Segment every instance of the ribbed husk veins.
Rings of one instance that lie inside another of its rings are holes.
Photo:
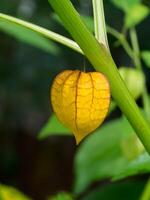
[[[53,109],[56,115],[61,122],[72,131],[75,136],[77,144],[86,136],[97,128],[104,120],[108,112],[109,107],[110,103],[110,90],[109,83],[106,77],[102,74],[98,72],[90,72],[86,73],[78,70],[73,71],[71,70],[65,70],[56,76],[51,89],[51,101]]]

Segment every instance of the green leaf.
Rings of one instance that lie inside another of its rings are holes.
[[[1,200],[31,200],[31,199],[16,189],[12,187],[0,184],[0,194]]]
[[[133,131],[131,127],[127,121],[122,119],[118,119],[110,122],[103,126],[97,131],[86,139],[80,147],[76,155],[75,162],[75,173],[76,177],[75,184],[75,193],[79,193],[86,189],[92,182],[105,178],[108,178],[112,176],[117,173],[121,166],[125,165],[127,161],[122,157],[122,153],[120,145],[120,141],[129,134],[134,132]]]
[[[34,31],[30,30],[29,29],[14,23],[1,19],[0,22],[0,30],[3,31],[8,34],[12,36],[21,41],[31,45],[39,48],[49,53],[54,54],[58,54],[59,52],[59,48],[52,42],[46,38],[42,36]]]
[[[142,147],[136,142],[137,138],[132,128],[128,122],[125,118],[121,118],[110,122],[105,125],[93,134],[86,139],[80,147],[76,155],[75,160],[75,178],[74,193],[78,194],[84,191],[89,185],[95,181],[103,179],[117,177],[117,175],[123,172],[130,163],[135,161],[138,157],[143,152],[144,148]],[[145,166],[141,166],[136,165],[138,172],[138,167],[142,169],[143,168],[143,173],[148,171],[144,169],[147,167]],[[126,142],[126,149],[124,145]],[[135,140],[133,140],[134,138],[135,136]]]
[[[113,177],[113,180],[117,180],[122,179],[126,177],[145,173],[150,173],[150,157],[145,151],[145,153],[141,155],[136,159],[132,161],[125,166],[124,167],[120,172]]]
[[[146,50],[144,51],[142,51],[141,55],[143,60],[147,66],[148,67],[150,67],[150,51]]]
[[[131,12],[132,7],[135,6],[135,5],[140,3],[142,1],[140,0],[111,0],[115,6],[124,11],[125,12]]]
[[[52,135],[71,135],[70,131],[65,127],[62,124],[57,118],[55,114],[53,114],[48,120],[47,122],[41,130],[38,136],[39,139],[44,139],[49,136]]]
[[[138,5],[134,5],[132,8],[132,10],[128,11],[125,17],[125,26],[128,28],[135,26],[145,19],[149,14],[149,8],[141,4],[136,4]]]
[[[135,200],[139,199],[140,196],[144,187],[145,183],[144,181],[139,180],[135,181],[131,180],[130,181],[115,183],[108,184],[95,189],[86,196],[83,198],[80,199],[82,200]]]
[[[125,26],[128,28],[135,26],[138,24],[147,17],[149,13],[149,9],[148,7],[143,5],[142,3],[141,5],[141,0],[111,0],[114,4],[117,7],[125,12]]]

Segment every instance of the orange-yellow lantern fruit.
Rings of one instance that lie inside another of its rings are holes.
[[[94,130],[102,123],[106,116],[108,112],[110,101],[110,92],[109,83],[105,76],[98,72],[90,72],[86,73],[78,70],[73,71],[71,70],[66,70],[61,73],[57,75],[53,83],[51,90],[51,100],[53,109],[56,115],[61,122],[72,131],[75,136],[77,144],[87,135]]]

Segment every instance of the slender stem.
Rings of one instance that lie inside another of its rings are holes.
[[[93,7],[94,19],[95,35],[96,39],[101,43],[109,50],[109,46],[107,36],[106,26],[105,21],[104,8],[103,4],[103,0],[93,0]]]
[[[133,59],[134,58],[134,54],[132,49],[126,39],[124,35],[113,28],[109,26],[107,26],[107,32],[115,37],[121,44],[125,50],[127,54],[128,54],[131,59]]]
[[[17,18],[4,14],[0,13],[0,20],[6,20],[10,22],[12,22],[27,28],[36,32],[42,35],[43,35],[43,36],[55,41],[56,42],[60,43],[78,52],[79,53],[83,54],[83,53],[79,46],[73,41],[63,36],[51,31],[39,26],[33,24]]]
[[[130,31],[131,42],[133,47],[133,51],[126,39],[122,33],[120,33],[111,27],[107,26],[107,32],[109,33],[118,39],[126,51],[129,56],[133,59],[134,62],[136,67],[143,73],[142,68],[142,66],[140,58],[140,50],[138,42],[137,34],[135,28],[132,28]],[[150,105],[148,93],[146,86],[146,82],[145,84],[145,88],[144,86],[142,98],[145,112],[148,120],[150,121]]]
[[[146,185],[142,194],[142,195],[139,200],[149,200],[150,198],[150,177]]]
[[[146,85],[146,82],[145,85],[143,92],[143,100],[144,110],[146,114],[146,116],[149,122],[150,122],[150,102],[148,93]]]
[[[110,83],[111,92],[114,99],[122,111],[124,113],[135,130],[136,133],[150,155],[150,128],[149,124],[143,117],[138,107],[123,81],[113,60],[111,56],[103,45],[99,44],[91,33],[86,27],[82,21],[80,16],[75,9],[72,4],[69,0],[61,0],[61,5],[59,0],[49,0],[50,4],[62,20],[64,25],[68,30],[74,39],[78,44],[85,54],[86,56],[97,71],[101,72],[106,75]]]
[[[144,75],[142,68],[142,66],[140,58],[140,49],[137,35],[135,27],[134,27],[130,29],[130,33],[131,41],[133,47],[134,53],[134,61],[136,68],[140,70],[143,75]],[[142,97],[144,110],[147,118],[150,122],[150,104],[147,88],[146,84],[146,80],[145,80],[143,92]]]
[[[140,51],[138,41],[137,34],[135,28],[131,28],[130,31],[130,36],[132,45],[134,52],[134,62],[136,67],[141,70],[142,67],[140,59]]]

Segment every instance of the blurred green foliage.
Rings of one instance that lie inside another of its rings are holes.
[[[132,12],[128,12],[128,13],[125,19],[125,26],[128,28],[132,27],[138,24],[146,18],[149,14],[149,9],[145,6],[141,4],[139,4],[135,5],[132,9]]]
[[[56,115],[53,114],[49,119],[41,130],[38,137],[39,139],[43,139],[51,135],[69,135],[71,134],[69,130],[60,123],[57,118]]]
[[[133,68],[121,67],[119,70],[120,73],[126,84],[134,99],[138,99],[141,95],[143,92],[145,86],[144,84],[145,78],[143,74],[144,73],[140,73],[142,72],[138,70]]]
[[[142,55],[141,55],[143,60],[148,68],[149,66],[150,68],[150,51],[145,51],[147,50],[143,51],[142,50]]]
[[[80,68],[83,64],[83,58],[64,47],[60,46],[32,31],[12,23],[0,20],[0,27],[2,38],[0,44],[2,47],[0,57],[1,66],[0,81],[0,88],[1,92],[0,99],[2,106],[0,104],[0,123],[4,128],[3,132],[12,131],[18,127],[35,136],[42,126],[43,126],[38,137],[44,139],[48,136],[57,135],[69,135],[70,133],[67,129],[60,124],[55,115],[52,114],[49,119],[50,110],[49,107],[49,85],[56,74],[69,66],[73,69],[77,67]],[[125,118],[117,115],[118,118],[109,121],[84,141],[77,149],[74,164],[74,180],[72,180],[73,188],[72,192],[76,195],[86,192],[81,199],[86,200],[112,199],[117,200],[121,199],[130,200],[137,200],[140,196],[150,172],[150,159],[135,135],[134,131]],[[132,0],[111,0],[106,2],[106,18],[110,26],[117,27],[126,38],[126,31],[131,28],[138,25],[139,36],[142,49],[140,56],[144,60],[145,66],[150,67],[150,56],[149,33],[147,29],[150,21],[144,23],[144,19],[149,18],[149,12],[148,1]],[[25,1],[17,1],[13,2],[5,1],[0,2],[2,11],[37,23],[61,33],[69,37],[65,30],[63,29],[60,21],[54,13],[49,8],[48,3],[41,0],[34,2],[35,8],[31,6],[32,10],[31,15],[22,10],[17,12],[17,8],[20,10],[20,5],[25,4]],[[143,88],[143,75],[138,71],[132,68],[124,68],[120,70],[126,82],[128,87],[135,99],[140,99]],[[133,60],[129,59],[120,48],[120,42],[114,43],[116,40],[109,34],[110,45],[113,50],[119,43],[119,47],[112,51],[114,57],[119,66],[133,66]],[[81,13],[83,19],[89,28],[93,33],[93,18],[87,15],[92,11],[90,1],[83,2],[79,1],[73,1]],[[0,196],[6,195],[5,199],[29,199],[15,189],[2,185],[0,187]],[[113,181],[140,174],[148,174],[144,180],[140,180],[140,175],[138,180],[132,180],[112,183],[107,184],[103,184],[99,187],[96,186],[92,192],[90,186],[96,182],[112,179]],[[69,194],[61,193],[53,197],[50,197],[51,200],[72,200]],[[10,34],[13,38],[8,38],[4,33]],[[149,81],[148,73],[146,73],[148,85]],[[146,72],[149,72],[149,68],[145,68]],[[20,41],[30,45],[21,44]],[[15,39],[19,40],[19,44]],[[112,9],[112,14],[109,10]],[[58,159],[59,155],[55,157]],[[89,7],[90,11],[87,11]]]
[[[0,29],[7,33],[8,34],[13,36],[17,39],[23,42],[27,42],[26,43],[39,48],[47,52],[48,53],[56,55],[60,54],[59,53],[59,49],[57,45],[56,47],[56,44],[44,37],[39,34],[35,33],[35,32],[11,22],[5,20],[1,20],[0,23]]]
[[[75,193],[79,193],[86,189],[91,183],[98,180],[107,178],[116,179],[141,173],[145,173],[150,171],[150,160],[147,154],[143,155],[140,157],[143,150],[137,143],[133,143],[132,136],[134,132],[128,121],[124,117],[110,122],[102,127],[95,133],[87,138],[85,142],[81,146],[78,151],[76,155],[75,164],[76,180],[75,185]],[[127,153],[124,153],[122,146],[122,142],[128,140],[128,148],[126,149]],[[129,150],[132,155],[132,160],[128,159],[130,158],[126,156]],[[130,144],[129,141],[131,138],[132,142]],[[136,151],[132,151],[133,148]],[[142,163],[142,168],[141,166]]]
[[[100,200],[100,199],[104,200],[108,200],[112,199],[117,200],[137,200],[141,194],[144,187],[144,182],[142,181],[127,181],[125,182],[115,183],[109,184],[105,186],[100,187],[94,190],[84,198],[81,200]]]
[[[148,7],[143,5],[142,3],[141,5],[141,0],[125,0],[127,1],[119,0],[112,0],[113,3],[125,13],[125,23],[124,21],[126,28],[129,28],[133,26],[137,25],[146,18],[149,14],[149,12],[150,12]]]
[[[125,0],[127,1],[121,0],[111,0],[114,4],[115,6],[127,13],[129,12],[129,9],[130,11],[133,7],[134,6],[140,3],[142,1],[140,0]]]
[[[73,200],[70,194],[64,192],[60,192],[60,193],[54,196],[48,198],[47,200]]]
[[[4,185],[1,184],[0,187],[0,200],[31,200],[30,198],[26,196],[22,193],[16,189],[12,187]]]

